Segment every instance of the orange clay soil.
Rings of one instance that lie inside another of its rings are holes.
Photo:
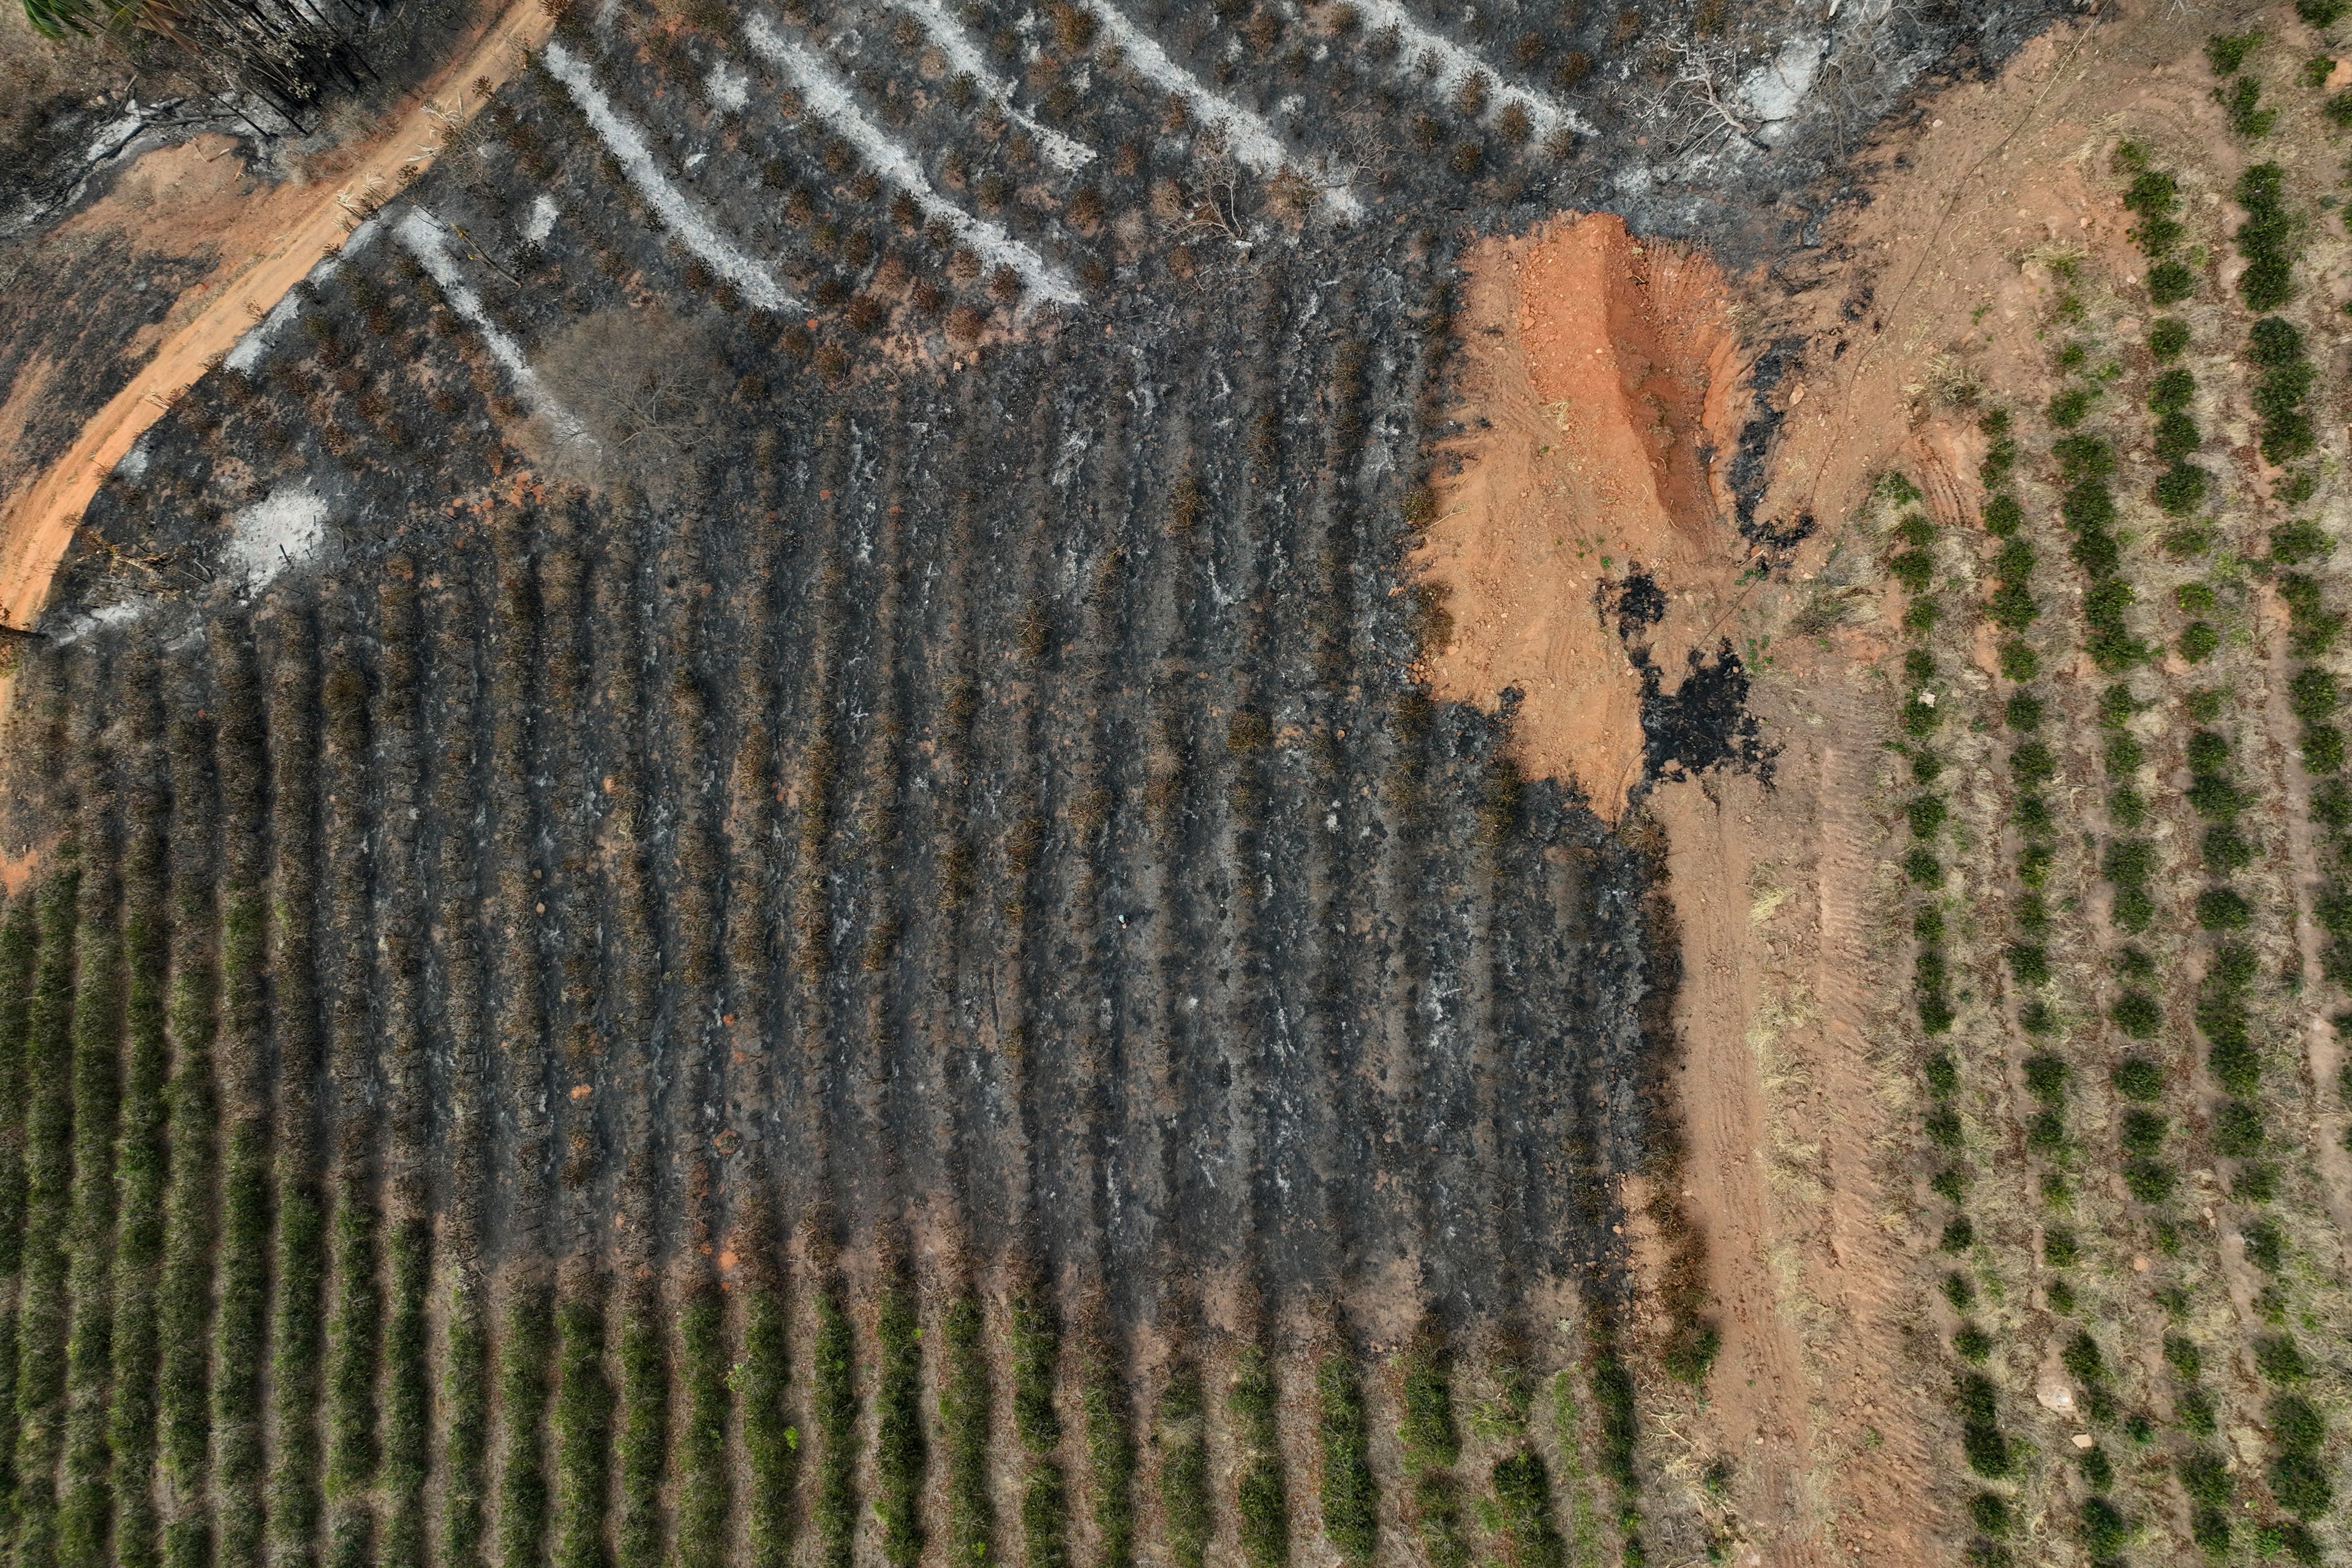
[[[64,227],[121,226],[142,240],[169,247],[210,242],[218,258],[215,272],[184,292],[168,314],[153,357],[84,427],[68,451],[45,472],[16,486],[0,507],[0,621],[28,626],[43,608],[50,581],[98,485],[184,388],[198,378],[344,237],[352,203],[383,200],[429,165],[455,118],[478,108],[478,79],[502,83],[552,26],[536,0],[515,0],[416,96],[412,107],[376,134],[312,159],[307,183],[271,185],[248,180],[224,137],[205,137],[143,155],[107,195]],[[24,413],[0,437],[12,444]]]
[[[1507,687],[1524,693],[1513,739],[1529,773],[1574,779],[1606,819],[1616,819],[1642,767],[1641,681],[1600,592],[1635,564],[1651,572],[1671,597],[1664,622],[1636,637],[1670,673],[1718,627],[1742,554],[1710,457],[1729,450],[1745,402],[1722,274],[1702,256],[1633,239],[1613,215],[1562,217],[1522,238],[1485,240],[1467,255],[1461,391],[1474,416],[1452,448],[1460,468],[1437,479],[1438,512],[1414,558],[1423,579],[1443,585],[1456,630],[1450,644],[1430,654],[1424,672],[1437,695],[1492,707]]]

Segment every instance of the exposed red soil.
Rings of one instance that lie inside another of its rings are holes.
[[[1601,595],[1636,564],[1653,574],[1671,595],[1664,621],[1644,634],[1655,660],[1672,670],[1723,622],[1741,552],[1715,457],[1729,449],[1744,401],[1726,279],[1705,257],[1632,238],[1617,216],[1563,217],[1522,238],[1488,240],[1470,251],[1461,331],[1467,345],[1458,389],[1474,416],[1452,451],[1461,467],[1438,480],[1438,511],[1415,561],[1425,579],[1443,585],[1456,630],[1450,645],[1430,655],[1426,674],[1437,694],[1492,708],[1507,687],[1524,693],[1513,740],[1529,773],[1576,780],[1605,818],[1616,818],[1642,766],[1641,679]]]

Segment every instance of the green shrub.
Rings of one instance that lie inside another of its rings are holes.
[[[2242,298],[2249,310],[2266,312],[2283,306],[2292,296],[2292,269],[2295,224],[2284,205],[2283,168],[2274,163],[2252,165],[2241,173],[2234,194],[2249,216],[2233,237],[2246,264],[2237,283]]]
[[[2289,1452],[2273,1456],[2267,1469],[2272,1494],[2282,1509],[2304,1521],[2315,1520],[2327,1511],[2332,1503],[2333,1489],[2324,1463],[2313,1455]]]
[[[2301,331],[2284,319],[2275,316],[2267,316],[2254,321],[2249,332],[2249,357],[2259,366],[2273,368],[2294,364],[2305,357]]]
[[[2259,1218],[2246,1221],[2241,1227],[2242,1239],[2249,1258],[2266,1272],[2278,1273],[2284,1260],[2284,1238],[2275,1223],[2268,1218]]]
[[[2044,709],[2040,700],[2028,692],[2021,690],[2011,694],[2004,705],[2004,720],[2012,730],[2030,731],[2040,727],[2044,716]]]
[[[1360,1563],[1370,1563],[1377,1546],[1378,1510],[1376,1487],[1369,1458],[1370,1431],[1364,1404],[1351,1361],[1336,1352],[1324,1357],[1318,1376],[1323,1465],[1321,1497],[1325,1534],[1344,1559]]]
[[[2199,664],[2210,658],[2220,647],[2221,639],[2219,631],[2210,623],[2200,620],[2192,622],[2182,630],[2176,646],[2179,655],[2187,663]]]
[[[2302,740],[2302,757],[2306,771],[2316,777],[2333,774],[2343,771],[2346,759],[2346,745],[2343,731],[2334,725],[2315,724],[2305,730]]]
[[[1940,887],[1944,879],[1943,867],[1931,849],[1916,846],[1906,854],[1902,865],[1907,879],[1924,888]]]
[[[2161,416],[2186,412],[2192,405],[2195,388],[2194,377],[2187,369],[2177,366],[2158,374],[2151,383],[2147,404],[2150,412]]]
[[[2110,1016],[2116,1026],[2127,1037],[2141,1040],[2153,1038],[2162,1025],[2161,1007],[2153,996],[2142,990],[2124,990],[2110,1007]]]
[[[2050,425],[2061,430],[2070,430],[2079,426],[2088,414],[2091,404],[2097,395],[2096,388],[2078,386],[2065,388],[2052,397],[2045,409],[2045,418]]]
[[[1965,1253],[1972,1245],[1975,1240],[1972,1222],[1966,1215],[1956,1215],[1946,1221],[1939,1240],[1939,1248],[1947,1254]]]
[[[2196,902],[2196,917],[2200,929],[2209,931],[2218,931],[2243,930],[2251,923],[2252,913],[2252,906],[2244,897],[2232,889],[2225,887],[2211,887],[2200,891]]]
[[[2299,17],[2307,24],[2317,28],[2326,28],[2343,17],[2352,7],[2352,0],[2295,0],[2295,10]],[[2328,64],[2332,68],[2333,63],[2331,59]]]
[[[1060,1466],[1050,1459],[1034,1458],[1024,1490],[1022,1514],[1025,1568],[1068,1568],[1066,1488]]]
[[[2272,559],[2282,565],[2294,566],[2332,555],[2333,542],[2317,524],[2307,521],[2297,521],[2273,527],[2269,533]],[[2303,675],[2315,675],[2326,683],[2329,697],[2325,706],[2309,717],[2325,717],[2334,710],[2334,682],[2323,670],[2306,670]]]
[[[2225,89],[2215,89],[2215,98],[2223,104],[2231,130],[2239,135],[2251,139],[2258,139],[2270,133],[2275,123],[2277,110],[2261,106],[2262,85],[2251,77],[2238,77]],[[2271,307],[2252,304],[2250,300],[2250,308],[2263,309]]]
[[[2003,1479],[2014,1471],[2014,1459],[1998,1423],[1998,1396],[1994,1384],[1984,1373],[1970,1371],[1959,1373],[1955,1380],[1956,1403],[1962,1421],[1964,1455],[1972,1472],[1988,1479]]]
[[[2145,1058],[2129,1057],[2119,1061],[2112,1070],[2111,1079],[2116,1092],[2126,1100],[2146,1103],[2158,1100],[2163,1092],[2164,1079],[2162,1069],[2157,1063]]]
[[[2127,1544],[2136,1533],[2136,1526],[2105,1498],[2095,1496],[2084,1500],[2080,1506],[2079,1513],[2082,1535],[2086,1552],[2095,1559],[2112,1557]]]
[[[2012,495],[1997,494],[1989,497],[1984,504],[1982,514],[1986,529],[1997,538],[2008,539],[2021,529],[2023,521],[2022,508]],[[2010,447],[2013,462],[2014,445],[2011,441]]]
[[[1957,1114],[1943,1106],[1928,1110],[1925,1119],[1925,1129],[1931,1142],[1943,1148],[1957,1148],[1961,1141],[1961,1124]]]
[[[1915,837],[1925,839],[1932,837],[1947,818],[1947,804],[1941,795],[1924,794],[1912,798],[1906,809],[1910,831]]]
[[[2148,270],[2147,286],[2152,302],[2159,306],[2173,304],[2190,298],[2196,291],[2196,273],[2190,266],[2178,258],[2155,263]]]
[[[2016,983],[2021,986],[2035,986],[2048,983],[2052,974],[2046,949],[2040,943],[2010,943],[2005,950],[2005,961]]]
[[[2086,1486],[2096,1491],[2105,1491],[2114,1485],[2114,1471],[2112,1462],[2103,1447],[2095,1445],[2088,1449],[2078,1449],[2075,1454],[2076,1464]]]
[[[2155,1205],[2167,1202],[2178,1186],[2178,1173],[2170,1165],[2159,1161],[2143,1159],[2127,1162],[2122,1173],[2126,1188],[2137,1200],[2145,1205]]]
[[[2141,1109],[2133,1109],[2126,1110],[2120,1121],[2119,1142],[2127,1154],[2145,1157],[2160,1153],[2170,1131],[2170,1119],[2162,1113]]]
[[[2266,1136],[2260,1110],[2247,1101],[2234,1100],[2222,1102],[2216,1110],[2211,1127],[2211,1141],[2216,1152],[2226,1157],[2243,1158],[2256,1153],[2264,1146]]]
[[[2043,1237],[2043,1256],[2045,1263],[2052,1268],[2071,1268],[2079,1261],[2079,1246],[2075,1234],[2071,1228],[2061,1226],[2045,1226]]]
[[[2190,337],[2189,330],[2186,322],[2178,318],[2168,317],[2157,320],[2150,324],[2147,337],[2147,343],[2151,355],[2158,363],[2168,363],[2178,358],[2188,347]]]
[[[2160,509],[2169,515],[2179,516],[2193,510],[2203,501],[2209,489],[2209,477],[2203,468],[2183,459],[2175,463],[2158,478],[2153,488],[2153,499]],[[2200,531],[2185,552],[2193,553],[2202,551],[2204,536]]]
[[[1938,1052],[1929,1058],[1924,1070],[1930,1093],[1939,1099],[1948,1098],[1957,1091],[1958,1081],[1957,1064],[1948,1053]],[[1408,1408],[1411,1401],[1412,1385],[1409,1373],[1407,1384]]]
[[[2031,647],[2021,642],[2012,641],[2003,645],[2000,651],[2000,662],[2002,675],[2010,680],[2021,683],[2033,680],[2039,674],[2038,657]]]
[[[2325,1416],[2309,1402],[2296,1394],[2279,1394],[2271,1399],[2265,1412],[2274,1443],[2284,1453],[2317,1455],[2325,1444],[2328,1429]]]
[[[2263,1376],[2274,1384],[2290,1387],[2299,1384],[2310,1376],[2310,1368],[2297,1343],[2290,1333],[2260,1336],[2253,1344],[2256,1365]]]

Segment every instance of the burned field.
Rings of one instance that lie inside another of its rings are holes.
[[[1458,237],[1593,195],[1658,77],[1643,16],[1528,12],[1461,40],[1391,5],[1309,10],[938,7],[561,15],[547,49],[143,439],[100,489],[16,680],[9,851],[32,857],[1,927],[16,1551],[28,1562],[870,1563],[1391,1559],[1543,1563],[1705,1544],[1674,1507],[1646,1517],[1635,1392],[1704,1379],[1713,1345],[1668,1086],[1677,954],[1655,830],[1513,764],[1509,715],[1432,701],[1412,669],[1449,628],[1444,599],[1404,570],[1445,424]],[[1728,647],[1679,700],[1652,670],[1653,755],[1690,770],[1767,760]],[[1810,176],[1823,125],[1790,134],[1786,167],[1643,197],[1699,224],[1722,198]],[[1943,58],[1954,38],[1906,17],[1884,58]],[[1872,112],[1902,81],[1849,86]]]

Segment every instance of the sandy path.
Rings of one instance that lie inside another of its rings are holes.
[[[218,236],[221,265],[211,276],[184,293],[152,359],[87,424],[68,451],[32,484],[9,499],[0,528],[0,619],[18,626],[30,625],[43,608],[53,575],[97,487],[175,396],[253,326],[252,309],[268,311],[345,237],[345,195],[385,196],[411,181],[428,165],[446,134],[449,114],[469,115],[479,104],[470,87],[478,78],[500,84],[519,68],[526,51],[545,40],[552,23],[535,0],[515,0],[480,32],[465,54],[436,74],[401,118],[352,153],[339,180],[310,184],[289,210],[283,187],[263,187],[253,199],[264,230],[249,235],[236,223]]]

